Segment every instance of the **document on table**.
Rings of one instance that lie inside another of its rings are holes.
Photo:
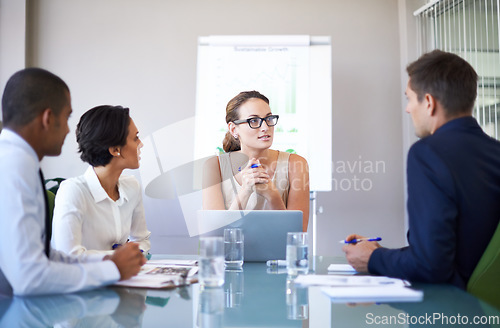
[[[300,275],[294,280],[295,284],[310,286],[324,286],[347,287],[352,287],[356,286],[363,287],[388,286],[398,286],[402,287],[411,285],[407,281],[399,279],[382,276],[356,275],[357,276],[335,275]]]
[[[328,272],[336,272],[340,273],[340,272],[348,274],[356,273],[357,272],[351,265],[347,264],[330,264],[328,267]]]
[[[198,270],[198,267],[194,265],[186,265],[187,262],[180,260],[180,262],[184,264],[171,264],[174,262],[179,263],[179,260],[157,260],[153,261],[148,261],[140,270],[139,274],[127,280],[116,282],[115,286],[146,288],[173,288],[186,285],[197,282],[196,274]]]
[[[332,302],[339,303],[356,303],[379,302],[415,302],[422,301],[423,297],[423,291],[415,290],[405,287],[388,287],[379,286],[375,287],[330,287],[321,289],[323,293],[330,297]]]
[[[400,279],[381,276],[355,275],[356,276],[336,275],[300,275],[294,280],[295,284],[307,286],[325,286],[320,290],[331,298],[332,302],[354,302],[399,302],[422,301],[424,292],[407,288],[411,285],[408,281]]]
[[[185,266],[195,266],[199,263],[198,262],[197,260],[192,260],[172,259],[161,259],[159,260],[150,260],[146,263],[148,264],[155,265],[155,264],[160,265],[166,265]]]

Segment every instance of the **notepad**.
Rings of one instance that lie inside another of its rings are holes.
[[[166,265],[185,266],[196,266],[199,262],[196,260],[173,259],[159,259],[157,260],[150,260],[146,263],[149,265]]]
[[[327,286],[350,287],[375,287],[379,286],[392,287],[404,287],[411,285],[405,280],[381,276],[368,276],[370,275],[363,276],[359,275],[357,276],[335,275],[300,275],[294,280],[295,284],[307,286]]]
[[[118,281],[113,285],[117,286],[143,288],[155,288],[162,289],[175,288],[181,286],[188,285],[197,281],[196,275],[198,270],[197,266],[162,264],[158,264],[159,260],[154,263],[149,262],[143,266],[138,274],[127,280]]]
[[[417,302],[423,300],[423,291],[415,290],[405,287],[396,286],[394,287],[388,287],[378,286],[376,287],[330,287],[321,289],[323,293],[330,297],[332,302],[339,303],[358,303],[381,302]]]
[[[347,264],[330,264],[328,267],[328,272],[336,272],[351,273],[355,273],[357,272],[351,265]]]

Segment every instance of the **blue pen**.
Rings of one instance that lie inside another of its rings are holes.
[[[256,168],[260,166],[260,164],[253,164],[252,163],[251,168]],[[238,169],[238,171],[241,171],[241,165]]]
[[[374,238],[367,238],[353,239],[349,241],[343,240],[340,241],[340,243],[347,244],[353,244],[357,243],[361,241],[381,241],[382,239],[381,237],[378,237]]]

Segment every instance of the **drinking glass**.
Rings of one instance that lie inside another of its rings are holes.
[[[225,265],[228,268],[239,268],[243,265],[244,259],[244,238],[242,229],[238,228],[229,228],[224,230],[224,243]]]
[[[199,281],[201,286],[206,287],[216,287],[224,285],[224,258],[223,237],[202,237],[200,240],[200,249],[199,272]]]
[[[308,237],[307,233],[303,232],[289,232],[287,235],[286,260],[287,264],[287,270],[288,274],[292,275],[303,274],[307,274],[309,270],[308,255]]]

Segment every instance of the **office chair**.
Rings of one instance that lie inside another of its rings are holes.
[[[54,195],[57,194],[58,188],[59,190],[60,184],[66,179],[62,178],[53,178],[51,179],[45,179],[45,183],[46,185],[51,182],[55,183],[51,188],[47,188],[47,190],[51,191]]]
[[[55,195],[52,191],[48,190],[46,190],[48,203],[49,209],[49,214],[50,222],[52,222],[54,206],[55,206]]]
[[[467,291],[475,296],[500,310],[500,286],[499,282],[500,274],[500,222],[493,236],[471,276],[467,285]]]
[[[60,186],[61,182],[65,180],[64,178],[54,178],[52,179],[45,179],[45,181],[44,181],[46,185],[51,182],[55,182],[55,184],[50,188],[46,189],[49,208],[49,214],[50,222],[52,222],[54,206],[55,206],[55,196]]]

